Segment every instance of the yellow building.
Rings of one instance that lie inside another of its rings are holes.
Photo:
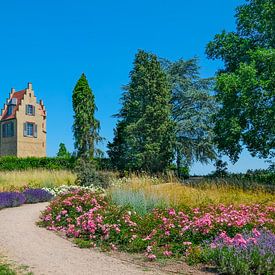
[[[15,89],[12,89],[5,105],[0,115],[0,156],[5,156],[30,157],[30,156],[37,157],[46,157],[46,111],[42,99],[39,104],[32,88],[32,84],[28,82],[27,88],[21,91],[16,92]]]

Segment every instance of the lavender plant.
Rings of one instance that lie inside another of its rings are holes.
[[[50,201],[53,197],[53,195],[49,192],[45,190],[41,189],[26,189],[23,193],[26,198],[26,203],[32,203],[45,202]]]
[[[24,195],[22,193],[16,192],[1,192],[0,195],[0,209],[8,207],[16,207],[21,205],[25,203],[26,199]]]
[[[213,241],[211,245],[206,248],[203,253],[204,260],[208,262],[211,261],[217,265],[219,272],[229,274],[241,274],[245,275],[260,274],[270,275],[275,274],[275,236],[271,231],[263,230],[258,231],[256,230],[253,232],[245,233],[241,235],[237,234],[234,238],[225,237],[225,238],[218,237]]]

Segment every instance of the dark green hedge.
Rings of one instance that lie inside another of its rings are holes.
[[[53,157],[35,158],[36,157],[20,158],[8,156],[6,157],[0,157],[0,171],[26,170],[29,169],[38,169],[40,168],[52,170],[63,170],[61,169],[70,170],[74,170],[76,162],[76,157],[66,158]],[[110,161],[106,158],[102,158],[100,159],[95,159],[96,168],[99,170],[111,170]]]
[[[35,169],[39,168],[59,170],[64,169],[70,170],[74,168],[75,160],[75,158],[49,158],[51,157],[37,158],[33,157],[23,158],[12,157],[8,156],[9,157],[0,157],[0,171],[24,170],[31,169]]]

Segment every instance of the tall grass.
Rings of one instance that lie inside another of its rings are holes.
[[[36,169],[31,170],[19,171],[14,171],[0,172],[0,192],[3,191],[15,190],[25,187],[23,186],[34,187],[53,187],[63,185],[71,185],[75,183],[76,175],[69,171],[63,170],[52,170]]]
[[[175,207],[187,206],[188,207],[195,207],[216,204],[223,204],[227,205],[231,204],[235,205],[244,204],[252,204],[256,203],[263,204],[271,204],[275,202],[275,196],[272,194],[260,189],[248,190],[244,190],[241,188],[224,184],[220,184],[220,185],[208,183],[196,186],[190,186],[175,182],[155,184],[148,177],[148,180],[140,179],[137,177],[133,177],[124,184],[113,188],[114,189],[119,189],[121,193],[125,192],[125,194],[140,192],[144,193],[147,198],[153,197],[164,201],[169,205]],[[112,193],[114,193],[113,189]]]
[[[165,199],[155,195],[156,194],[146,194],[144,190],[125,190],[116,188],[111,190],[110,194],[113,202],[118,205],[132,208],[134,211],[141,215],[144,215],[151,211],[155,208],[159,208],[168,207],[168,203]]]

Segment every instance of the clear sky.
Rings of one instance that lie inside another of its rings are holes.
[[[138,49],[143,49],[155,53],[159,56],[173,60],[181,58],[187,59],[197,55],[200,59],[201,73],[204,77],[213,76],[216,70],[222,66],[221,62],[208,60],[205,55],[205,45],[219,32],[224,29],[231,31],[235,28],[234,9],[240,4],[245,2],[240,0],[140,0],[136,1],[118,0],[49,0],[45,1],[29,0],[0,1],[0,101],[3,105],[12,86],[17,90],[25,89],[27,82],[32,82],[36,95],[44,100],[48,113],[47,152],[49,156],[53,156],[57,153],[59,143],[64,142],[69,150],[73,151],[73,138],[71,129],[73,121],[71,97],[74,86],[83,71],[86,75],[95,96],[98,109],[96,116],[101,122],[101,135],[111,141],[116,120],[112,117],[120,108],[119,101],[121,94],[121,86],[127,84],[134,56]],[[266,167],[265,161],[255,158],[251,158],[246,151],[235,166],[230,165],[230,171],[245,171],[250,168],[257,168]],[[213,166],[203,166],[196,163],[192,168],[192,173],[200,174],[209,172],[213,170]]]

